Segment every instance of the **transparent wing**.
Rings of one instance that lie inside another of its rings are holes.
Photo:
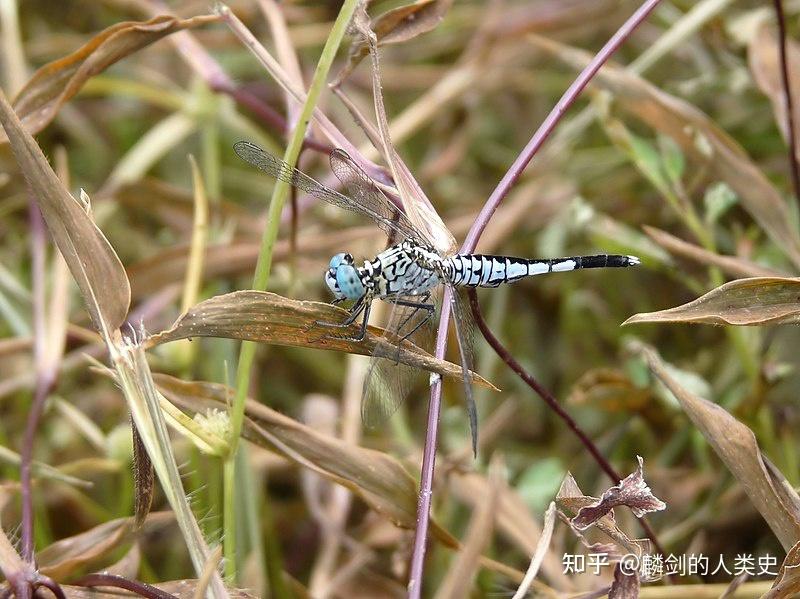
[[[473,347],[474,333],[474,323],[464,289],[451,288],[451,303],[453,311],[453,321],[457,339],[461,365],[463,373],[463,383],[465,395],[465,400],[469,419],[473,453],[477,457],[478,427],[478,421],[476,405],[474,399],[471,381],[472,377],[471,373],[474,361]]]
[[[419,370],[398,361],[399,347],[400,340],[406,338],[423,347],[427,346],[430,339],[432,315],[430,311],[417,307],[393,303],[385,330],[392,334],[381,339],[374,350],[365,380],[361,408],[362,421],[368,428],[374,428],[386,422],[396,411],[407,396],[414,381],[420,374]],[[415,298],[410,297],[399,300],[404,302],[413,303]]]
[[[330,154],[330,163],[332,171],[341,182],[350,196],[358,202],[360,206],[368,207],[371,213],[380,215],[383,221],[394,223],[395,235],[387,231],[394,238],[393,243],[402,239],[397,239],[397,232],[402,238],[409,237],[427,241],[422,235],[418,228],[415,228],[409,219],[395,204],[390,201],[374,182],[352,158],[343,149],[334,149]]]
[[[246,141],[239,141],[234,144],[234,150],[240,158],[277,179],[288,183],[300,190],[338,207],[364,214],[369,217],[390,236],[416,237],[414,228],[408,220],[377,188],[363,171],[356,166],[343,150],[334,150],[331,155],[331,163],[337,175],[357,198],[353,199],[323,185],[301,171],[290,166],[281,159],[270,154],[254,144]],[[347,177],[351,183],[345,183],[341,176]],[[342,174],[336,171],[337,166]],[[369,190],[370,184],[374,192]]]

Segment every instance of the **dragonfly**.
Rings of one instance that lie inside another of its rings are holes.
[[[454,251],[455,241],[445,227],[428,219],[418,226],[380,188],[343,149],[333,149],[329,157],[331,169],[343,186],[345,194],[330,188],[248,141],[234,143],[235,153],[246,162],[277,179],[332,205],[366,215],[389,236],[390,247],[359,265],[350,253],[342,252],[333,256],[324,275],[325,282],[333,296],[332,303],[350,302],[348,317],[337,323],[317,322],[319,326],[332,330],[348,328],[357,322],[357,332],[352,336],[338,335],[353,341],[364,341],[373,300],[379,299],[389,303],[391,308],[385,330],[387,334],[376,345],[365,379],[361,407],[362,422],[369,427],[376,427],[391,417],[408,393],[413,368],[404,365],[398,358],[402,341],[413,337],[432,322],[443,286],[449,287],[455,332],[458,344],[473,450],[477,454],[477,412],[472,393],[472,321],[462,293],[468,288],[487,287],[492,288],[536,275],[592,268],[630,267],[641,263],[636,256],[608,254],[542,259],[529,259],[502,255],[461,254]]]

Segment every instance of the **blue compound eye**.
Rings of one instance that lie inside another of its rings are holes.
[[[331,258],[329,265],[330,269],[335,270],[341,265],[346,264],[353,265],[353,258],[350,254],[342,252],[335,255]]]
[[[340,291],[346,298],[355,300],[363,296],[365,291],[357,270],[355,267],[349,264],[340,264],[336,269],[335,279]]]

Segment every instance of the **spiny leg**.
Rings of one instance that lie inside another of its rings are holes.
[[[317,320],[313,322],[317,326],[329,328],[345,328],[351,325],[357,318],[360,313],[364,310],[366,305],[365,300],[365,296],[361,296],[351,308],[348,317],[343,321],[339,323],[335,323]]]
[[[359,309],[359,310],[356,314],[363,311],[363,318],[358,332],[355,336],[339,335],[327,335],[324,337],[342,340],[346,340],[356,342],[360,342],[364,340],[366,333],[370,311],[371,311],[371,302],[369,303],[365,303],[364,307]],[[351,321],[344,325],[334,325],[337,327],[348,326],[356,319],[354,318],[347,317]]]

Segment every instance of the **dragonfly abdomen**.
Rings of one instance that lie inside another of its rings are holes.
[[[639,264],[639,259],[632,256],[601,254],[603,255],[578,256],[541,260],[535,260],[504,256],[472,254],[451,256],[446,262],[446,271],[453,285],[471,287],[496,287],[505,283],[510,283],[526,277],[553,272],[564,272],[584,268],[627,267]]]

